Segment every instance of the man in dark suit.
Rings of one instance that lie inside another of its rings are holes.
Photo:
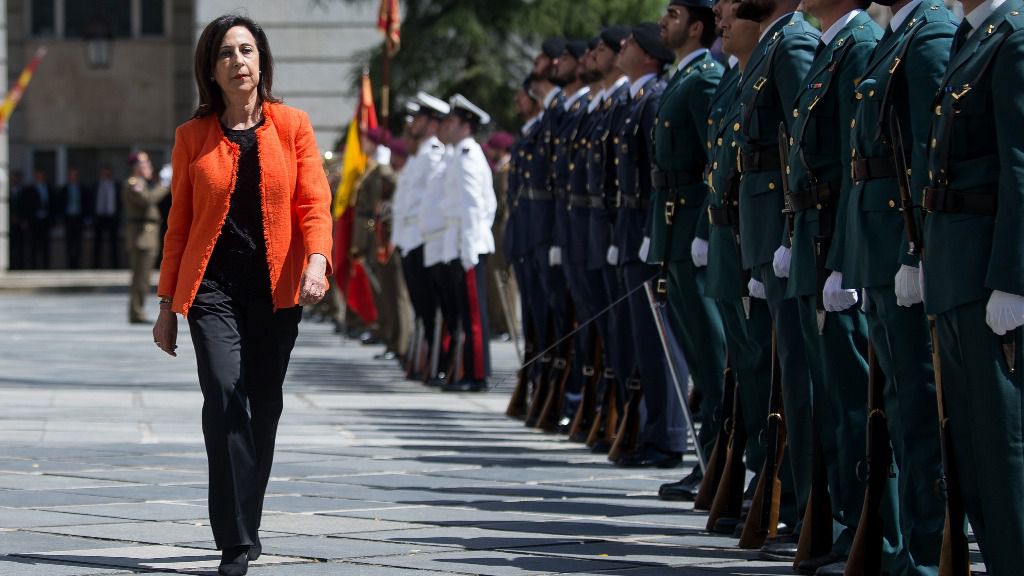
[[[89,190],[80,183],[77,167],[69,167],[67,175],[67,183],[57,191],[54,204],[55,217],[64,224],[64,245],[66,257],[66,267],[77,270],[81,266],[83,221],[90,216],[89,211],[91,195]]]
[[[105,243],[109,246],[108,255],[109,255],[108,268],[114,268],[118,267],[119,255],[120,197],[120,185],[113,177],[111,169],[105,165],[100,172],[100,178],[95,188],[93,213],[94,221],[93,267],[102,268],[102,250]]]
[[[44,269],[49,268],[50,229],[52,221],[52,194],[45,171],[39,169],[34,172],[34,182],[24,187],[20,194],[21,212],[28,221],[30,252],[28,267],[34,269]]]

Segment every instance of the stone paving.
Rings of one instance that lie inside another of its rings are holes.
[[[302,323],[286,386],[285,409],[262,527],[264,555],[249,569],[252,575],[404,575],[471,574],[492,575],[593,574],[622,576],[790,574],[787,564],[756,561],[753,553],[733,548],[734,540],[702,533],[707,518],[687,505],[657,501],[658,484],[679,478],[688,468],[668,471],[620,470],[576,444],[526,428],[503,415],[516,362],[512,344],[493,344],[496,390],[483,394],[444,394],[404,380],[396,366],[370,359],[377,350],[335,336],[328,324]],[[200,425],[201,400],[186,323],[180,322],[179,358],[165,357],[154,347],[148,327],[127,325],[125,296],[116,294],[2,295],[0,306],[0,576],[72,576],[157,573],[214,574],[219,557],[212,544],[206,509],[206,463]]]

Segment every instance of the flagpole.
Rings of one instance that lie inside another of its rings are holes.
[[[384,128],[385,134],[389,131],[389,126],[390,81],[390,65],[391,55],[390,38],[389,36],[384,39],[381,96],[381,112],[380,116],[381,120],[380,124]],[[390,20],[389,22],[389,30],[390,28]]]

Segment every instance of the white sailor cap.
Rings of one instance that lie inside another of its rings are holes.
[[[455,94],[449,101],[451,108],[451,114],[456,114],[464,118],[477,121],[481,126],[486,125],[490,122],[490,115],[484,111],[460,94]]]
[[[420,90],[415,97],[415,101],[419,106],[417,113],[426,114],[436,116],[447,116],[451,110],[449,104],[440,99]]]

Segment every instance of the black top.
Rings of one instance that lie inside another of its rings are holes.
[[[202,283],[237,297],[270,297],[270,287],[261,201],[259,156],[256,131],[264,122],[260,121],[256,126],[242,130],[232,130],[221,126],[226,137],[240,148],[235,187],[230,198],[230,207],[206,270]]]

